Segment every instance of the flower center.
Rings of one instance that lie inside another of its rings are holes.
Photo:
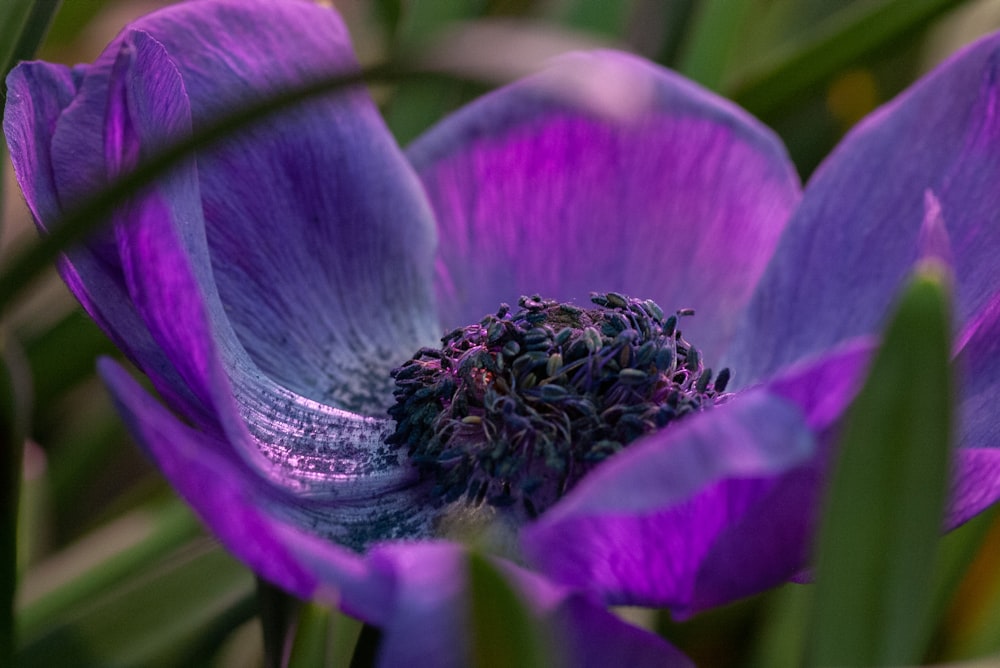
[[[465,496],[470,504],[506,507],[520,503],[530,518],[542,513],[596,465],[641,436],[662,429],[676,420],[725,401],[730,372],[725,368],[713,379],[712,369],[704,368],[698,350],[683,338],[677,323],[694,312],[685,308],[668,317],[654,301],[633,299],[616,293],[592,294],[593,308],[586,309],[533,296],[521,298],[516,313],[505,304],[476,324],[454,330],[443,337],[441,349],[424,348],[394,372],[396,404],[388,411],[398,424],[387,443],[404,447],[423,475],[433,479],[433,495],[448,504]]]

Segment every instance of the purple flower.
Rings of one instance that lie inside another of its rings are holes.
[[[435,665],[460,665],[466,653],[463,551],[442,538],[479,487],[469,480],[457,502],[426,467],[386,440],[394,431],[391,370],[452,328],[475,324],[503,303],[533,294],[585,306],[592,290],[625,294],[698,313],[684,320],[686,390],[704,395],[703,366],[732,369],[731,395],[718,405],[643,436],[598,466],[532,523],[495,501],[468,512],[521,562],[498,560],[504,573],[567,646],[571,665],[672,665],[686,662],[660,638],[618,621],[605,604],[666,606],[682,613],[720,604],[785,581],[806,565],[817,495],[834,426],[856,391],[884,313],[903,279],[927,248],[952,258],[957,281],[957,361],[967,371],[961,393],[961,428],[949,528],[964,521],[1000,496],[999,421],[991,405],[1000,376],[1000,244],[996,99],[1000,37],[969,47],[853,130],[802,192],[781,144],[768,130],[736,107],[641,59],[613,52],[574,55],[466,107],[400,153],[364,91],[333,94],[270,119],[196,156],[121,207],[110,230],[64,256],[61,273],[84,307],[151,380],[172,414],[115,364],[104,360],[100,369],[138,440],[227,547],[263,576],[303,598],[325,597],[385,631],[380,660],[385,666],[421,658]],[[130,25],[92,66],[24,63],[11,74],[4,126],[20,186],[41,229],[136,162],[233,106],[316,76],[356,68],[345,28],[334,13],[297,0],[203,0],[170,7]],[[581,76],[617,87],[613,97],[589,97],[570,82]],[[631,372],[600,388],[601,397],[625,396],[643,377]],[[467,387],[485,394],[497,381],[486,366],[475,366]],[[529,395],[556,405],[560,389]]]

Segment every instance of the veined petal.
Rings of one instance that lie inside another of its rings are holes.
[[[4,129],[16,177],[36,223],[43,229],[64,213],[56,182],[56,168],[51,159],[52,137],[60,116],[73,101],[86,66],[73,69],[41,62],[22,63],[8,77],[8,94],[4,120]],[[161,392],[188,414],[199,416],[203,422],[210,419],[151,336],[130,302],[113,247],[104,242],[87,247],[76,247],[68,250],[59,262],[59,270],[64,280],[88,313],[131,359],[142,366]]]
[[[233,553],[267,579],[308,600],[317,587],[317,578],[301,566],[290,552],[286,541],[277,538],[269,522],[258,508],[261,485],[250,484],[238,457],[224,457],[225,443],[212,443],[209,436],[185,426],[151,397],[118,364],[102,359],[99,368],[132,432],[179,492],[195,509],[212,530]],[[348,555],[348,560],[358,561],[357,557]]]
[[[719,538],[763,504],[779,515],[770,520],[783,527],[794,521],[788,532],[796,536],[801,529],[800,508],[789,501],[781,475],[809,469],[817,447],[800,411],[788,402],[762,390],[751,390],[726,404],[690,418],[675,427],[644,438],[585,478],[571,493],[523,533],[528,556],[555,580],[596,593],[609,603],[666,606],[686,612],[704,596],[698,588],[703,566]],[[778,542],[772,546],[762,541],[753,545],[772,554],[783,555],[778,563],[762,565],[756,555],[722,566],[728,571],[738,571],[740,582],[729,585],[730,599],[778,583],[800,567],[805,545]]]
[[[959,423],[959,445],[966,447],[995,447],[1000,445],[1000,421],[996,409],[997,398],[1000,394],[1000,288],[990,298],[979,313],[970,318],[958,336],[956,362],[960,382]]]
[[[370,574],[360,557],[339,543],[351,545],[354,536],[367,532],[367,543],[398,538],[401,530],[391,515],[409,511],[411,522],[429,521],[429,515],[418,517],[420,510],[413,510],[413,499],[404,494],[397,500],[389,493],[368,504],[330,506],[278,488],[247,465],[232,449],[232,444],[184,425],[140,387],[121,367],[109,360],[102,360],[98,367],[133,435],[186,501],[190,503],[227,548],[257,572],[296,595],[308,600],[317,595],[321,587],[336,589],[353,610],[378,609],[388,585],[375,583],[377,574]],[[365,618],[378,624],[381,620],[368,610]]]
[[[980,313],[970,318],[957,340],[956,365],[960,383],[958,423],[958,451],[951,502],[946,522],[952,528],[966,521],[1000,499],[1000,423],[996,411],[996,398],[1000,389],[1000,290],[987,301]]]
[[[392,383],[387,372],[413,351],[439,336],[431,291],[434,233],[431,214],[416,178],[363,89],[344,90],[271,117],[196,157],[211,271],[226,315],[240,342],[259,369],[280,384],[318,403],[379,415],[389,403]],[[103,160],[112,71],[122,45],[141,31],[159,44],[182,86],[193,128],[200,128],[225,111],[320,77],[357,69],[343,25],[335,13],[305,1],[209,0],[175,5],[137,21],[111,44],[94,65],[82,68],[78,92],[51,127],[36,123],[37,134],[51,133],[51,162],[57,196],[66,208],[107,183],[108,167]],[[108,265],[112,280],[117,259],[114,245],[96,238],[89,247],[97,265]],[[160,64],[129,68],[125,76],[156,78]],[[132,100],[131,104],[144,113],[160,113],[164,110]],[[136,135],[147,156],[157,141]],[[291,48],[298,49],[296,57],[273,58]],[[95,268],[76,267],[80,276]],[[168,87],[156,94],[178,95]]]
[[[492,93],[452,115],[415,142],[407,151],[427,190],[439,222],[440,247],[437,264],[438,305],[444,325],[455,326],[474,321],[524,293],[585,304],[591,291],[616,291],[657,301],[666,311],[693,306],[699,314],[685,324],[685,331],[712,360],[734,334],[734,317],[746,301],[799,197],[798,179],[777,137],[736,107],[672,73],[620,52],[575,54],[555,61],[547,71]]]
[[[387,418],[368,418],[303,397],[262,372],[228,317],[232,313],[218,291],[213,254],[206,236],[202,207],[207,186],[201,181],[202,168],[191,159],[153,186],[135,196],[116,215],[116,233],[123,275],[132,303],[150,332],[201,404],[210,407],[214,422],[199,425],[210,432],[222,429],[242,455],[275,484],[307,496],[348,503],[413,485],[414,476],[397,454],[381,442],[392,425]],[[106,152],[111,175],[128,168],[173,137],[184,136],[190,131],[190,108],[181,75],[161,44],[146,32],[133,31],[125,37],[110,80]],[[357,352],[351,348],[324,353],[349,358]],[[353,376],[342,378],[343,388],[355,388]],[[362,546],[355,537],[348,544]]]
[[[1000,446],[976,448],[963,448],[958,451],[953,476],[950,501],[945,520],[945,529],[950,530],[964,523],[986,509],[1000,499]]]
[[[351,88],[283,113],[198,156],[198,172],[213,273],[226,314],[247,353],[264,373],[302,396],[339,408],[380,415],[389,404],[392,384],[387,372],[418,348],[440,336],[430,293],[434,234],[432,217],[416,179],[364,89]],[[178,11],[161,11],[136,24],[160,42],[178,69],[191,102],[192,121],[195,129],[223,110],[320,75],[357,69],[345,28],[335,13],[311,3],[232,0],[177,6]],[[292,45],[295,57],[274,58]]]
[[[7,95],[3,127],[11,157],[16,167],[16,176],[29,208],[37,221],[50,220],[61,212],[50,156],[50,144],[54,125],[62,112],[71,102],[77,91],[74,73],[69,67],[41,62],[32,62],[20,65],[11,72],[7,79]]]
[[[977,314],[1000,288],[1000,224],[1000,191],[994,186],[1000,176],[1000,125],[997,114],[1000,37],[995,35],[972,44],[857,126],[815,173],[751,301],[727,362],[740,370],[739,382],[752,383],[795,361],[830,348],[843,340],[879,331],[889,305],[917,260],[926,252],[925,222],[931,216],[947,236],[956,277],[956,319],[961,324]]]

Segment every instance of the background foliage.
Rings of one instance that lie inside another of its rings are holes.
[[[375,639],[355,621],[319,608],[300,608],[257,586],[253,576],[220,549],[131,444],[93,370],[96,356],[117,354],[111,344],[82,313],[49,268],[38,275],[0,273],[9,282],[0,292],[19,296],[5,314],[0,338],[6,359],[2,387],[4,471],[4,583],[9,590],[15,567],[20,581],[16,605],[17,645],[11,644],[9,619],[0,619],[0,664],[15,651],[21,665],[242,666],[274,662],[288,616],[299,620],[293,664],[308,665],[362,665]],[[678,70],[743,105],[782,135],[804,180],[849,128],[943,57],[978,34],[1000,26],[1000,3],[944,0],[338,0],[364,64],[430,52],[454,65],[484,60],[493,75],[510,69],[512,51],[503,40],[477,43],[477,54],[466,52],[461,35],[484,25],[503,26],[507,37],[557,49],[608,45],[631,50]],[[989,512],[942,540],[926,591],[927,640],[909,661],[955,661],[1000,654],[1000,525]],[[792,666],[801,663],[815,588],[792,585],[677,624],[665,614],[623,613],[670,638],[702,666]],[[32,56],[60,62],[90,62],[125,22],[166,3],[146,0],[5,0],[0,12],[0,68]],[[372,86],[393,132],[403,145],[450,110],[488,89],[489,83],[405,80]],[[11,266],[38,242],[5,160],[1,268]],[[484,571],[476,588],[485,596],[510,597],[490,589],[495,579]],[[12,514],[19,494],[19,521],[16,537]]]

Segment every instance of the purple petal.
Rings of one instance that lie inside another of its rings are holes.
[[[211,433],[221,429],[243,457],[277,486],[317,499],[324,498],[342,505],[384,494],[394,500],[410,494],[399,489],[413,484],[414,475],[382,441],[392,426],[387,418],[367,418],[303,397],[262,373],[228,318],[231,312],[218,290],[201,207],[207,186],[201,178],[205,170],[191,160],[133,199],[117,215],[116,233],[124,281],[131,301],[146,327],[201,404],[211,408],[212,422],[198,424]],[[109,84],[107,159],[112,174],[122,171],[173,137],[188,133],[190,110],[183,80],[162,45],[145,32],[134,31],[126,35]],[[323,353],[356,365],[362,362],[354,349],[327,349]],[[367,532],[368,539],[397,535],[401,527],[424,525],[415,521],[399,522],[399,527]],[[361,526],[356,537],[335,533],[328,536],[361,548]],[[347,373],[336,389],[350,392],[357,386],[356,378]],[[416,514],[422,505],[411,502],[405,516]],[[406,327],[400,326],[391,335],[407,336]]]
[[[376,540],[392,538],[391,529],[377,535],[393,522],[416,522],[426,520],[413,511],[413,499],[401,494],[397,500],[388,495],[364,505],[328,505],[279,490],[244,463],[228,443],[187,427],[144,391],[123,369],[109,360],[102,360],[99,369],[134,436],[175,487],[228,549],[259,574],[305,600],[335,589],[344,608],[374,623],[380,623],[392,583],[365,563],[360,556],[335,543],[351,543],[343,534],[366,531]]]
[[[77,81],[82,75],[82,67],[73,72],[62,66],[35,62],[19,65],[8,78],[8,99],[5,112],[4,129],[18,182],[36,222],[42,227],[62,215],[62,205],[56,188],[54,168],[50,157],[52,135],[61,113],[73,100],[77,92]],[[131,304],[115,256],[110,264],[97,251],[85,247],[72,249],[59,261],[59,270],[67,284],[90,315],[133,361],[142,365],[159,389],[177,406],[185,406],[185,412],[206,419],[202,409],[147,331]]]
[[[728,360],[744,383],[765,377],[786,364],[829,348],[846,339],[878,331],[903,279],[910,274],[915,262],[928,252],[951,255],[956,275],[958,321],[963,322],[977,314],[1000,288],[1000,226],[996,225],[1000,202],[1000,191],[994,186],[1000,176],[1000,127],[995,123],[1000,37],[992,36],[968,47],[854,129],[815,174],[755,294]],[[934,241],[928,239],[925,222],[929,218],[941,224]]]
[[[704,564],[719,538],[746,518],[758,518],[761,505],[768,507],[770,523],[780,526],[796,525],[789,532],[798,535],[801,507],[787,503],[790,492],[778,476],[810,467],[815,451],[812,435],[797,407],[772,394],[757,389],[637,443],[586,478],[578,487],[525,532],[525,550],[544,572],[565,584],[594,592],[610,603],[666,606],[685,611],[707,595],[697,589]],[[775,585],[801,565],[802,545],[793,545],[777,564],[756,563],[754,549],[781,554],[788,541],[748,544],[745,559],[718,566],[739,576],[740,582],[726,590],[730,598]]]
[[[467,106],[418,139],[407,151],[428,192],[439,221],[437,291],[441,320],[448,326],[469,323],[526,293],[587,304],[589,292],[614,290],[657,301],[666,310],[692,306],[699,312],[684,329],[713,358],[734,333],[734,316],[748,298],[799,195],[797,179],[781,145],[772,133],[739,109],[671,73],[625,53],[577,54],[557,61],[548,71],[507,87]],[[573,84],[583,80],[592,90],[608,85],[616,98],[582,99]]]
[[[465,666],[468,637],[464,548],[449,543],[394,543],[375,548],[364,558],[318,537],[300,522],[287,520],[301,510],[292,497],[278,495],[235,457],[221,453],[226,443],[209,443],[210,438],[181,424],[145,392],[119,366],[105,361],[100,368],[137,439],[228,550],[270,581],[304,599],[321,599],[383,629],[379,666],[416,665]],[[598,657],[627,650],[637,666],[689,666],[679,653],[657,637],[626,625],[596,604],[505,562],[500,573],[504,573],[538,616],[559,633],[558,640],[569,644],[572,666],[603,666]]]
[[[951,492],[951,500],[946,516],[945,525],[948,531],[964,523],[996,502],[1000,496],[1000,447],[995,446],[987,448],[962,448],[957,454]]]
[[[380,415],[389,401],[391,382],[387,372],[416,349],[439,336],[430,291],[434,231],[431,215],[416,179],[365,93],[357,89],[337,93],[278,115],[198,156],[198,176],[210,265],[220,300],[240,343],[260,370],[297,394],[318,402]],[[175,5],[136,22],[90,67],[83,68],[79,92],[53,124],[35,124],[34,134],[48,135],[55,183],[62,204],[74,203],[103,185],[114,166],[105,164],[105,121],[131,117],[139,154],[148,155],[165,140],[157,127],[163,98],[182,98],[195,130],[211,121],[214,115],[316,77],[357,69],[344,28],[336,13],[305,2],[210,0]],[[129,78],[123,85],[112,76],[122,45],[143,32],[165,52],[159,60],[138,61],[113,76]],[[83,283],[101,282],[90,275],[106,269],[108,284],[117,281],[114,245],[96,240],[90,245],[93,256],[73,269]],[[133,94],[120,114],[109,107],[109,91],[116,86]],[[93,285],[81,300],[98,303],[94,311],[108,310]],[[150,100],[138,99],[145,89]]]
[[[1000,422],[996,409],[997,398],[1000,394],[1000,289],[990,297],[980,312],[968,320],[956,341],[956,364],[960,378],[959,445],[966,448],[1000,446]]]
[[[102,361],[100,369],[132,432],[180,493],[194,508],[227,548],[262,576],[303,598],[310,598],[317,585],[316,578],[305,570],[276,536],[270,522],[259,511],[255,485],[247,484],[238,466],[238,458],[225,458],[224,451],[227,446],[183,425],[142,389],[123,369],[110,361]]]
[[[769,381],[766,387],[769,391],[799,407],[809,427],[814,433],[821,434],[836,426],[861,387],[872,355],[878,343],[873,337],[862,337],[844,343],[821,356],[802,361],[785,370],[781,375]]]
[[[386,546],[372,553],[370,560],[377,569],[394,574],[396,598],[388,605],[394,612],[387,620],[378,660],[380,666],[426,665],[458,668],[469,664],[470,637],[466,575],[467,556],[463,548],[446,542]],[[594,602],[507,562],[497,562],[499,572],[521,597],[555,646],[563,653],[557,665],[590,668],[618,665],[678,668],[693,665],[685,657],[659,637],[625,623]]]
[[[567,599],[549,615],[552,624],[570,651],[564,665],[583,668],[600,668],[617,665],[641,668],[693,668],[694,664],[660,637],[624,622],[604,609],[580,596],[574,596]]]
[[[415,177],[364,90],[353,88],[301,106],[259,125],[198,158],[198,173],[213,272],[225,313],[248,354],[264,373],[297,393],[318,402],[380,415],[390,401],[391,383],[387,371],[439,335],[430,290],[434,234],[431,214]],[[321,75],[357,69],[344,26],[335,13],[307,2],[233,1],[178,5],[135,24],[160,42],[178,70],[190,101],[193,124],[196,129],[221,111]]]
[[[1000,498],[1000,423],[996,411],[996,398],[1000,392],[1000,291],[993,295],[980,312],[969,320],[957,340],[956,366],[960,377],[958,457],[947,525],[951,528],[967,520]]]
[[[219,403],[232,400],[216,350],[215,337],[205,312],[205,302],[180,235],[187,231],[192,247],[200,232],[201,208],[196,168],[193,158],[154,187],[129,201],[115,213],[115,231],[124,282],[134,309],[201,405],[212,407],[215,413],[234,413],[236,408]],[[123,45],[109,84],[105,154],[110,178],[115,178],[135,167],[141,159],[173,137],[190,133],[189,109],[182,82],[160,45],[143,33],[133,33]],[[151,73],[143,77],[135,73],[140,68]]]
[[[19,65],[7,78],[7,96],[3,126],[12,160],[16,167],[16,176],[29,208],[37,221],[51,220],[61,209],[54,181],[53,166],[50,159],[49,146],[53,128],[59,116],[76,94],[76,84],[72,71],[64,66],[35,62]]]

